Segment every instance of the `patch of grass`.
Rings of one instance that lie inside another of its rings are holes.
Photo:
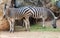
[[[33,31],[47,31],[51,32],[49,31],[56,32],[60,32],[60,28],[53,29],[55,28],[52,27],[47,26],[46,28],[46,25],[43,29],[42,25],[36,24],[34,25],[32,25],[30,30]]]

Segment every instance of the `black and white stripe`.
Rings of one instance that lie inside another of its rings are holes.
[[[44,7],[29,7],[31,10],[32,12],[33,10],[32,14],[34,18],[42,18],[39,16],[47,16],[49,11],[50,12],[51,12],[52,16],[54,16],[55,18],[55,16],[52,11]],[[51,13],[49,13],[49,14],[50,14]]]
[[[32,10],[30,11],[34,11],[30,13],[32,13],[32,17],[34,18],[38,18],[36,19],[41,18],[42,18],[43,22],[43,26],[44,28],[44,23],[46,18],[49,17],[50,17],[54,20],[51,21],[55,20],[54,21],[52,24],[54,28],[56,28],[56,24],[55,26],[56,22],[56,18],[54,14],[51,10],[44,7],[30,7],[32,6],[28,7]],[[54,22],[55,22],[55,23],[54,23]]]

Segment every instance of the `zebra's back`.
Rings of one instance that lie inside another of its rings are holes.
[[[32,16],[35,18],[41,18],[42,16],[46,17],[47,15],[47,10],[43,7],[28,7],[33,11]]]

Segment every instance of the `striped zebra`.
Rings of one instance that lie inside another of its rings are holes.
[[[11,8],[8,6],[6,5],[8,4],[5,4],[3,10],[3,17],[7,18],[8,21],[10,25],[10,32],[14,32],[14,24],[15,20],[19,20],[17,19],[21,20],[22,18],[25,24],[25,25],[27,32],[30,28],[29,17],[31,15],[30,11],[31,13],[30,8],[26,7],[16,8]]]
[[[51,17],[52,21],[53,22],[51,22],[53,27],[56,28],[56,21],[57,17],[55,17],[54,13],[49,9],[48,9],[44,7],[35,7],[31,6],[33,7],[29,6],[30,10],[31,8],[32,14],[31,12],[32,16],[31,17],[38,19],[38,18],[42,18],[43,22],[43,27],[45,27],[44,23],[45,25],[45,19],[48,19],[46,18]]]

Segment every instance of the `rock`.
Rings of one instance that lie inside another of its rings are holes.
[[[11,0],[0,0],[0,31],[9,30],[9,25],[8,21],[4,18],[5,19],[2,19],[3,13],[3,9],[5,2],[6,4],[7,2],[8,6]]]
[[[5,18],[3,19],[0,18],[0,31],[10,30],[9,29],[9,23],[8,22]]]

